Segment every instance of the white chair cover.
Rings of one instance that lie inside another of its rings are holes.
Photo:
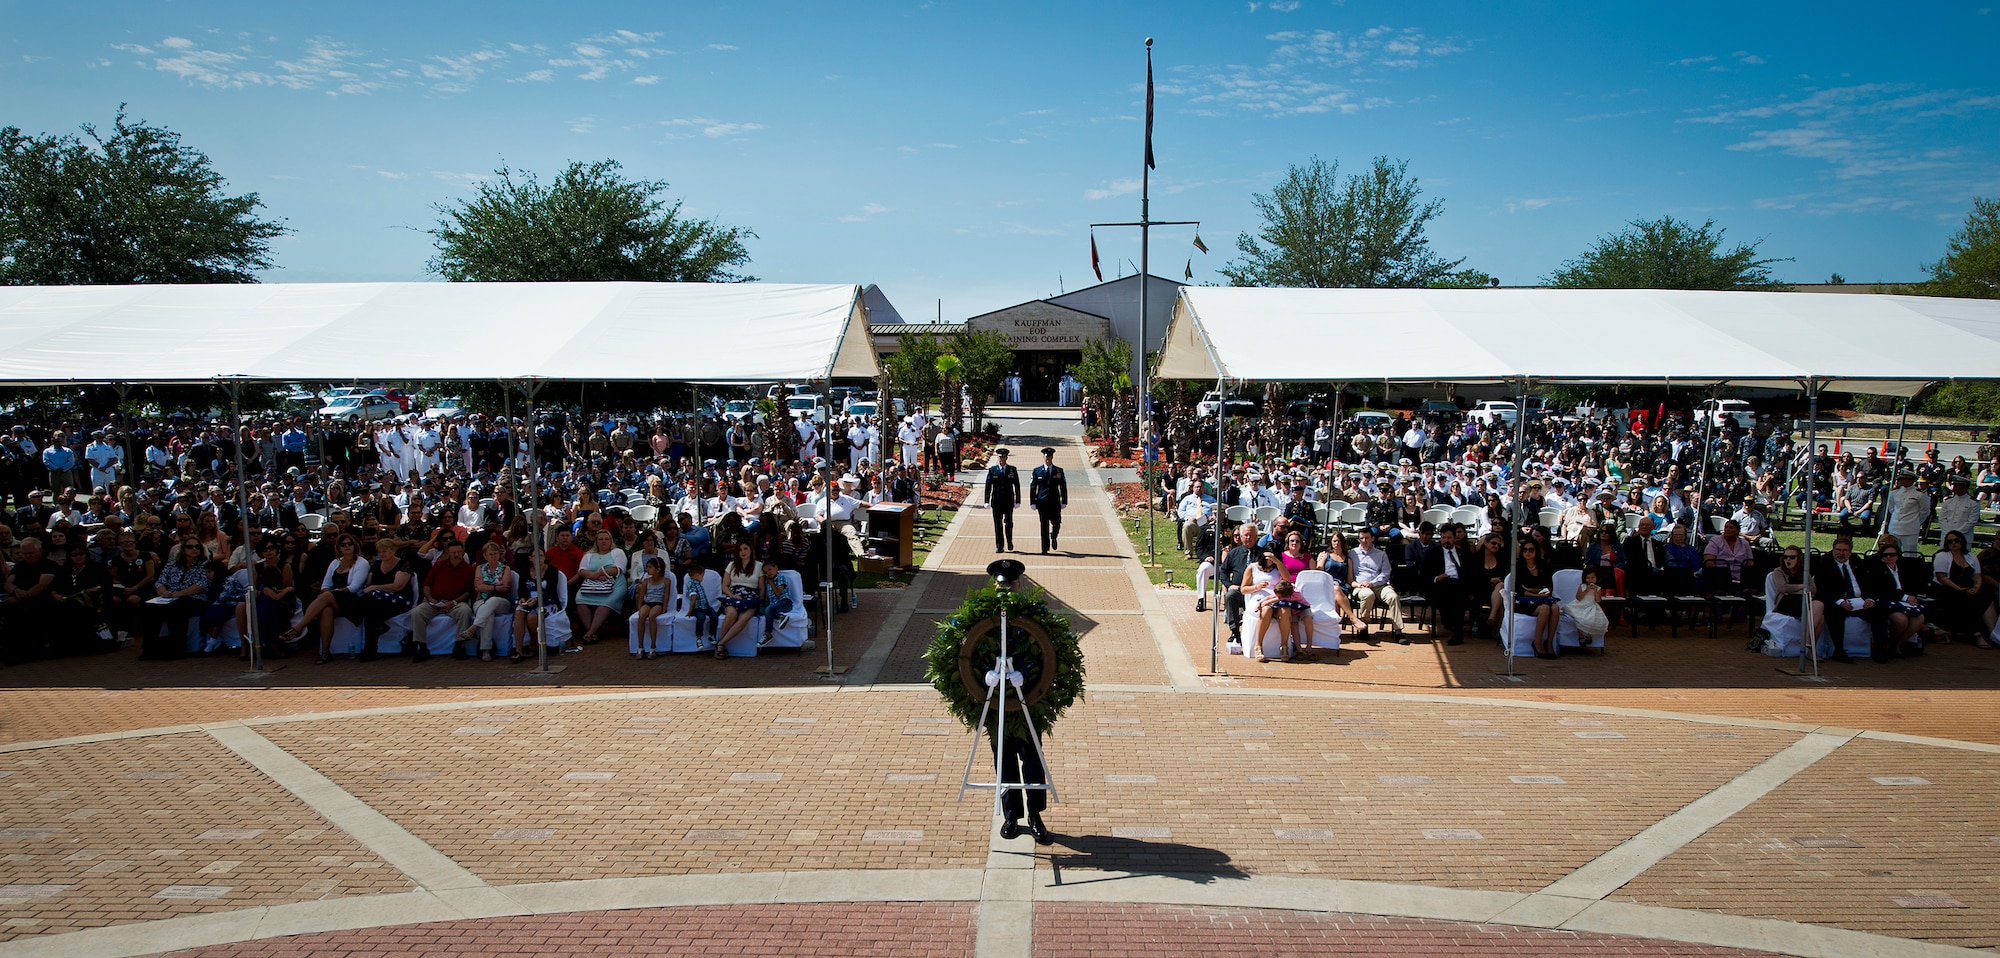
[[[1600,649],[1604,648],[1604,636],[1586,637],[1579,632],[1576,621],[1564,610],[1560,615],[1556,630],[1558,648],[1577,648]],[[1574,569],[1557,570],[1552,577],[1552,593],[1559,600],[1565,603],[1572,600],[1582,581],[1582,570]]]
[[[677,592],[672,620],[665,624],[669,650],[675,652],[707,651],[709,639],[704,636],[698,641],[694,634],[694,620],[686,614],[690,595],[687,576],[683,576],[677,584]],[[703,570],[697,578],[702,585],[708,608],[719,612],[721,605],[721,579],[719,574],[712,570]]]
[[[1298,594],[1310,604],[1314,623],[1313,647],[1338,650],[1340,646],[1341,624],[1334,596],[1335,585],[1331,575],[1321,570],[1309,569],[1300,572],[1294,581]]]

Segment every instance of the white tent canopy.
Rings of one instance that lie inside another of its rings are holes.
[[[2000,301],[1864,294],[1655,290],[1481,289],[1468,290],[1189,287],[1180,290],[1158,376],[1166,379],[1355,382],[1498,382],[1525,379],[1579,383],[1723,383],[1797,388],[1810,378],[1835,391],[1911,396],[1929,381],[2000,378]]]
[[[859,286],[849,285],[601,283],[401,283],[0,287],[0,383],[190,383],[232,378],[265,381],[436,381],[523,380],[768,382],[879,375]]]

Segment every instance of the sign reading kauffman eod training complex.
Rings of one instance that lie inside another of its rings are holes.
[[[1109,319],[1041,301],[1034,301],[968,319],[969,328],[998,332],[1005,337],[1010,347],[1016,350],[1080,350],[1085,341],[1111,339]]]

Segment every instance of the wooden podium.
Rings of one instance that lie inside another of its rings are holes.
[[[914,523],[917,510],[912,503],[879,503],[869,508],[866,547],[899,568],[908,568],[914,564]]]

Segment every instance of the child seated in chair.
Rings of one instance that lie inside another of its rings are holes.
[[[665,560],[659,556],[651,556],[645,560],[645,575],[638,583],[636,589],[640,597],[638,608],[638,650],[632,653],[634,658],[655,659],[658,645],[658,618],[666,609],[669,603],[672,584],[665,571]]]
[[[700,647],[705,625],[707,635],[712,641],[716,636],[719,623],[719,613],[711,604],[702,581],[700,569],[690,569],[685,581],[686,604],[697,646]]]
[[[790,615],[797,610],[796,603],[786,580],[780,578],[778,569],[775,564],[767,563],[764,567],[765,593],[769,598],[763,611],[764,627],[759,645],[769,644],[773,636],[774,629],[783,628],[789,623]]]

